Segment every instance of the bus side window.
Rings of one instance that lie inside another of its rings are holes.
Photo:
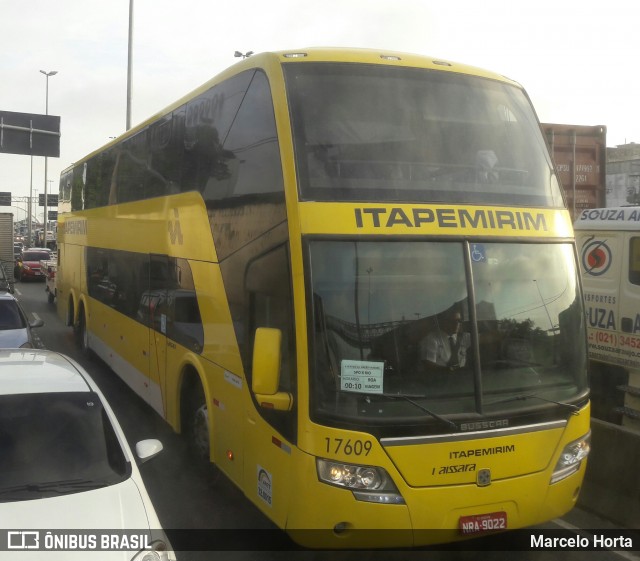
[[[223,177],[215,178],[219,180],[212,197],[220,198],[269,193],[283,193],[284,189],[279,148],[272,100],[267,77],[261,72],[256,72],[224,144],[222,155],[225,160],[228,173]]]
[[[147,129],[143,129],[123,143],[121,152],[119,153],[113,179],[109,189],[109,204],[113,204],[145,199],[145,178],[147,174],[148,144],[148,138]]]
[[[177,192],[180,179],[181,152],[176,149],[178,140],[182,141],[184,123],[179,112],[175,112],[176,116],[174,123],[173,113],[163,118],[149,127],[149,133],[147,159],[147,172],[145,176],[144,197],[149,198]]]
[[[204,194],[206,199],[210,184],[214,184],[223,179],[230,177],[230,171],[223,156],[222,144],[227,135],[255,71],[251,70],[240,74],[211,88],[189,102],[182,111],[185,120],[180,133],[182,138],[181,168],[182,172],[181,183],[182,191],[196,190]]]

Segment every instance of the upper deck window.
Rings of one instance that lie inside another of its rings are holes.
[[[306,200],[441,202],[503,204],[558,207],[563,205],[561,192],[536,118],[528,99],[521,89],[498,81],[441,71],[348,63],[285,64],[285,70],[294,135],[300,198]]]

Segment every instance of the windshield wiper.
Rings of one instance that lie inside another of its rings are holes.
[[[494,361],[489,364],[491,365],[495,365],[511,367],[511,366],[516,367],[528,366],[529,367],[539,367],[544,365],[542,363],[513,358],[507,359],[499,359]]]
[[[72,490],[89,490],[104,487],[108,484],[104,482],[87,480],[83,479],[72,479],[38,483],[28,483],[11,486],[0,489],[0,497],[12,493],[44,493],[48,492],[61,494],[65,494]]]
[[[453,422],[445,418],[414,401],[414,399],[426,398],[428,396],[420,395],[379,393],[381,394],[369,394],[365,396],[366,403],[371,403],[371,397],[384,397],[390,399],[401,399],[411,404],[440,422],[457,431],[459,430],[459,427]]]
[[[526,394],[491,402],[487,405],[493,405],[516,401],[523,401],[531,398],[540,400],[548,403],[552,403],[571,410],[572,414],[577,415],[581,408],[572,404],[557,401],[542,397],[536,393],[532,393],[530,394]]]

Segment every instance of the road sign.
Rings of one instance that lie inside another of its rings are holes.
[[[47,194],[47,206],[52,207],[58,206],[58,195],[56,194]],[[44,194],[40,193],[38,197],[39,199],[39,206],[45,206],[45,199]]]
[[[60,157],[60,116],[20,113],[5,111],[0,111],[0,153],[31,155],[36,156]]]

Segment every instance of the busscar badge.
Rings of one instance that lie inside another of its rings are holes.
[[[491,473],[490,469],[480,469],[477,473],[476,482],[479,487],[489,486],[491,483]]]

